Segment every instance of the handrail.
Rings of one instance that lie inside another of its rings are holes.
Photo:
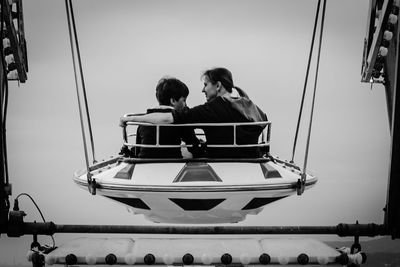
[[[269,146],[270,140],[271,122],[265,121],[261,122],[242,122],[220,123],[197,123],[175,124],[157,124],[142,122],[127,122],[123,129],[123,137],[124,145],[127,146],[149,148],[169,148],[194,147],[190,144],[168,145],[162,145],[159,143],[160,127],[189,127],[193,128],[212,127],[220,127],[233,126],[233,135],[234,137],[233,144],[207,144],[207,147],[218,148],[246,147],[262,147]],[[156,142],[154,145],[150,144],[136,144],[128,142],[128,137],[135,136],[135,134],[128,135],[127,130],[127,125],[140,126],[151,126],[156,127]],[[261,134],[261,142],[252,144],[237,144],[237,127],[244,126],[258,126],[265,126]],[[123,116],[126,117],[131,115],[129,113]]]
[[[164,126],[177,127],[181,127],[192,126],[190,127],[199,126],[209,126],[213,127],[224,126],[241,126],[264,125],[266,126],[271,124],[271,122],[269,121],[263,121],[261,122],[228,122],[224,123],[220,122],[210,123],[195,123],[175,124],[165,124],[163,123],[157,124],[142,122],[128,122],[125,124],[130,125],[134,125],[153,126]]]
[[[195,146],[193,145],[188,145],[184,144],[176,145],[164,145],[158,144],[153,145],[149,144],[138,144],[124,143],[124,145],[136,147],[151,148],[190,148]],[[234,144],[217,144],[213,145],[207,144],[207,147],[216,148],[226,148],[241,147],[245,148],[252,147],[264,147],[269,145],[269,143],[260,143],[256,144],[240,144],[242,145]]]

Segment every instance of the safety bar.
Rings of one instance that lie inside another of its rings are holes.
[[[123,140],[125,146],[139,147],[154,148],[171,148],[190,147],[194,147],[190,144],[170,145],[162,145],[159,143],[160,127],[189,127],[197,129],[201,129],[203,127],[220,127],[233,126],[233,132],[234,140],[232,144],[207,144],[207,147],[220,148],[243,147],[262,147],[269,146],[270,142],[271,123],[267,121],[262,122],[251,122],[229,123],[198,123],[176,124],[156,124],[140,122],[127,122],[123,129]],[[128,135],[127,130],[127,125],[142,126],[149,126],[156,127],[156,144],[153,145],[149,144],[137,144],[128,142],[128,137],[136,136],[136,133]],[[237,131],[237,127],[244,126],[258,126],[264,126],[261,135],[261,142],[254,144],[236,144]]]

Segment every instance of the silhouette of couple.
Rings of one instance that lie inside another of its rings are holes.
[[[146,115],[136,115],[121,117],[119,126],[125,126],[127,122],[143,122],[157,124],[213,123],[233,123],[256,122],[267,122],[267,115],[250,100],[247,94],[233,83],[232,73],[227,68],[215,68],[205,71],[202,75],[204,86],[202,90],[206,97],[207,103],[190,108],[186,106],[186,99],[189,93],[188,87],[182,82],[175,78],[161,78],[156,87],[156,96],[159,103],[158,107],[148,109]],[[200,140],[196,137],[193,126],[177,127],[159,126],[159,145],[180,145],[182,141],[191,146],[187,148],[193,157],[224,158],[260,158],[263,154],[258,147],[208,147],[204,144],[200,145]],[[207,145],[230,145],[234,144],[241,145],[257,144],[260,135],[265,125],[237,125],[235,131],[232,125],[215,126],[205,125],[197,127],[204,131]],[[141,158],[183,158],[181,148],[177,147],[170,148],[162,147],[135,147],[133,156]],[[136,144],[156,145],[156,127],[140,125],[137,130]]]

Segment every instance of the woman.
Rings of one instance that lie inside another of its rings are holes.
[[[225,68],[216,68],[205,71],[202,76],[204,83],[204,87],[202,91],[206,95],[207,103],[191,108],[186,107],[180,110],[174,110],[170,113],[153,113],[140,116],[123,117],[120,121],[121,126],[130,121],[156,123],[154,124],[165,123],[183,124],[186,123],[223,123],[258,122],[267,121],[267,115],[251,101],[243,90],[234,85],[231,72]],[[207,145],[219,145],[234,144],[234,139],[233,126],[204,126],[203,128],[207,141]],[[255,147],[245,148],[241,147],[229,148],[210,148],[207,149],[207,156],[214,158],[253,158],[261,156],[259,149]],[[256,144],[264,126],[238,126],[236,134],[236,144]],[[241,95],[237,97],[232,96],[233,88]]]

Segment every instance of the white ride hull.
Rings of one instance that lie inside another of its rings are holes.
[[[268,204],[291,195],[296,194],[298,181],[302,178],[300,171],[291,164],[271,160],[230,162],[218,161],[213,162],[198,161],[186,162],[182,161],[168,162],[160,162],[136,160],[110,161],[106,164],[98,165],[91,173],[96,183],[96,194],[101,195],[125,204],[133,213],[142,214],[148,219],[154,222],[171,223],[193,223],[197,224],[218,223],[233,223],[241,221],[249,214],[257,214]],[[74,181],[84,189],[88,189],[87,172],[75,173]],[[306,175],[305,190],[317,182],[316,176]]]

